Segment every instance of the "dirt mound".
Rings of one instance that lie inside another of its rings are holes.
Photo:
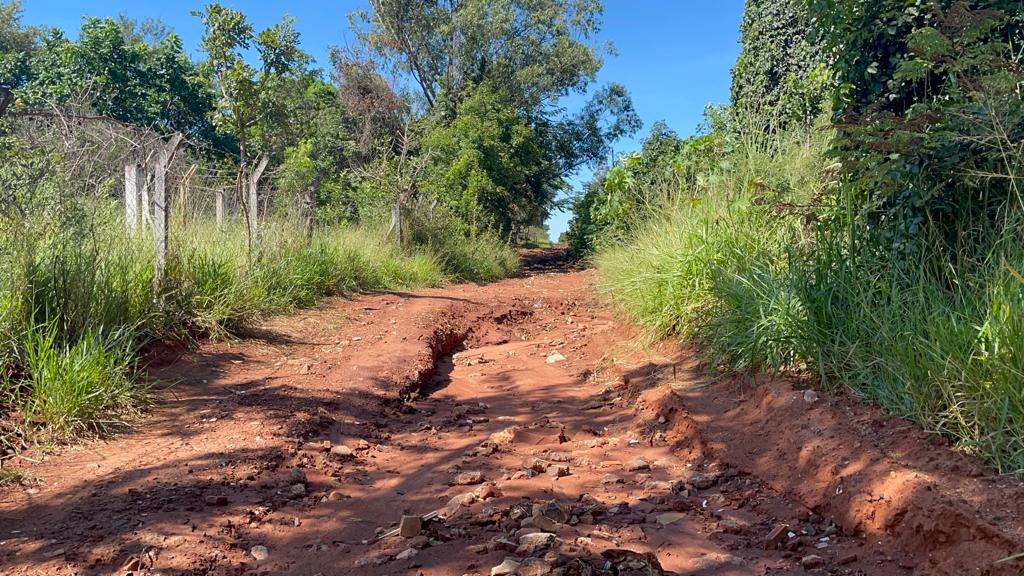
[[[790,382],[740,378],[712,387],[701,385],[700,376],[690,373],[696,379],[677,383],[648,392],[646,400],[658,414],[669,415],[680,445],[698,450],[762,480],[815,515],[834,518],[842,534],[895,545],[901,553],[898,565],[916,574],[952,575],[967,574],[1017,575],[1023,571],[1020,563],[998,562],[1024,549],[1024,486],[1014,479],[996,477],[972,458],[955,451],[908,422],[885,415],[845,395],[825,399],[814,390],[797,389]],[[684,363],[690,354],[680,353],[678,359]]]

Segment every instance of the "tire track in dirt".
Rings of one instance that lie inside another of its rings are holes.
[[[39,485],[0,492],[0,572],[7,574],[500,574],[506,567],[520,574],[1017,574],[1021,566],[992,563],[1020,542],[1020,486],[1007,479],[985,480],[974,460],[923,440],[912,428],[893,432],[893,420],[844,398],[808,402],[789,383],[730,381],[710,386],[689,351],[666,345],[642,351],[627,346],[632,336],[594,297],[588,272],[561,270],[556,252],[541,252],[533,275],[484,286],[459,286],[413,293],[383,293],[333,300],[316,310],[272,320],[239,342],[207,344],[153,375],[173,383],[135,433],[31,458],[41,462],[27,466]],[[411,537],[376,538],[397,526],[400,517],[440,512]]]

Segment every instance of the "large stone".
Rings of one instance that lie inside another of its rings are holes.
[[[492,568],[490,572],[491,576],[507,576],[516,574],[520,566],[520,563],[514,559],[506,557],[502,563]]]
[[[556,478],[564,477],[570,475],[570,469],[568,466],[560,464],[552,464],[547,468],[547,472],[549,476]]]
[[[552,564],[545,560],[540,558],[526,558],[521,564],[518,571],[518,576],[546,576],[552,573],[553,569]]]
[[[545,472],[549,466],[548,462],[539,458],[533,457],[526,462],[526,468],[531,469],[536,472],[541,473]]]
[[[701,490],[710,488],[716,484],[718,480],[717,476],[713,474],[695,473],[689,479],[689,483],[695,488]]]
[[[444,515],[446,518],[451,517],[458,513],[462,507],[467,507],[473,504],[477,499],[476,495],[470,492],[453,496],[445,506],[445,513]]]
[[[628,462],[624,465],[624,469],[627,471],[633,472],[645,470],[649,470],[650,466],[649,462],[642,458],[638,458]]]
[[[530,555],[537,551],[550,547],[556,542],[556,538],[555,534],[544,532],[537,532],[535,533],[525,534],[519,537],[519,546],[516,553],[526,555]]]
[[[545,528],[537,520],[541,518],[557,524],[563,524],[567,522],[569,516],[564,507],[552,500],[542,504],[538,504],[533,507],[533,516],[535,523],[538,527]],[[553,531],[553,529],[544,528],[549,531]]]

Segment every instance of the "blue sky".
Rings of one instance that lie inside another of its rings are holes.
[[[605,0],[605,19],[600,41],[611,40],[620,55],[608,57],[598,77],[598,86],[612,81],[623,83],[630,91],[637,111],[644,122],[644,129],[634,138],[620,142],[616,148],[623,152],[633,149],[653,122],[663,120],[682,135],[692,134],[700,123],[706,103],[725,103],[729,97],[730,70],[739,52],[739,27],[744,0]],[[200,22],[189,12],[201,9],[205,1],[128,2],[124,0],[24,0],[24,24],[58,26],[74,36],[84,15],[113,16],[122,13],[137,19],[151,17],[160,18],[182,36],[185,44],[194,56],[201,32]],[[347,13],[366,7],[365,0],[337,0],[329,1],[295,0],[281,3],[251,0],[222,0],[222,4],[244,11],[258,29],[274,24],[284,13],[297,18],[296,26],[302,35],[303,48],[326,68],[328,48],[333,45],[347,46],[353,41],[348,28]],[[553,214],[549,223],[553,239],[565,228],[570,214]],[[591,175],[589,169],[571,179],[577,190]],[[583,101],[584,97],[572,97],[565,102],[570,108]]]

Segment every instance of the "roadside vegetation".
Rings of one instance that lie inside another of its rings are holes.
[[[814,374],[828,388],[844,386],[987,459],[1003,473],[1024,472],[1024,198],[1024,105],[1019,90],[1023,81],[1024,11],[1018,2],[873,0],[868,2],[749,0],[742,28],[743,51],[734,69],[732,103],[708,111],[705,129],[685,139],[658,125],[638,151],[599,175],[575,202],[575,216],[568,235],[576,254],[594,261],[603,291],[625,314],[660,336],[678,336],[701,343],[711,363],[724,369]]]
[[[200,46],[189,47],[161,21],[87,16],[74,40],[63,31],[22,25],[19,2],[0,2],[0,456],[42,439],[59,441],[122,427],[147,402],[140,349],[157,339],[225,338],[266,316],[315,305],[321,297],[374,289],[399,289],[499,279],[519,272],[517,244],[547,240],[542,225],[572,171],[601,161],[617,138],[635,132],[640,125],[624,87],[608,84],[577,112],[557,106],[562,96],[589,90],[607,49],[595,41],[602,9],[599,2],[471,0],[463,11],[430,3],[372,0],[366,12],[352,15],[357,45],[332,51],[329,71],[316,68],[290,18],[258,31],[241,12],[214,3],[192,14],[205,25]]]

